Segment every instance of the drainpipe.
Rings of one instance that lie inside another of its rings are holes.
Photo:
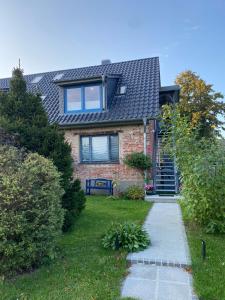
[[[144,137],[143,135],[144,139],[144,154],[147,155],[147,136],[146,132],[147,122],[147,118],[143,118],[144,132]],[[145,170],[144,173],[144,181],[146,184],[147,180],[147,170]],[[145,193],[146,195],[146,191],[145,189]]]

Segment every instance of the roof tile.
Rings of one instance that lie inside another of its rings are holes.
[[[158,115],[159,101],[160,75],[159,66],[159,60],[157,56],[152,58],[149,58],[94,66],[43,73],[29,75],[25,75],[24,77],[27,83],[28,91],[41,94],[46,96],[43,103],[51,122],[57,122],[61,125],[75,125],[81,123],[87,123],[114,121],[139,120],[145,117],[154,118]],[[59,80],[76,80],[80,78],[86,78],[110,74],[122,74],[118,84],[122,85],[126,85],[127,89],[125,95],[114,95],[111,101],[110,107],[105,111],[88,113],[64,115],[59,113],[59,87],[54,81],[54,77],[61,72],[65,75]],[[8,88],[10,83],[10,78],[0,79],[0,89]],[[44,76],[36,85],[31,83],[33,79],[38,76]]]

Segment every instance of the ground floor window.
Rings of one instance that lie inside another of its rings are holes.
[[[119,161],[119,145],[118,134],[112,134],[108,135],[88,136],[81,136],[81,162],[85,163],[89,163],[96,162],[96,163],[117,162]]]

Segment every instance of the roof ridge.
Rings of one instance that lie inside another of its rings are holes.
[[[90,68],[96,67],[103,66],[102,64],[98,64],[96,65],[86,66],[82,67],[66,69],[57,70],[42,72],[36,73],[24,74],[24,76],[34,76],[48,74],[58,72],[66,72],[71,71],[76,69],[77,70],[81,69]],[[136,61],[140,61],[154,59],[158,59],[159,61],[159,56],[155,56],[151,57],[143,58],[128,60],[117,62],[113,62],[106,65],[111,65],[127,63]],[[10,77],[6,77],[4,78],[0,78],[0,80],[8,80],[12,78]]]

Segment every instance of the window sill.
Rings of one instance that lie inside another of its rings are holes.
[[[64,111],[64,114],[62,115],[71,115],[82,114],[94,112],[102,112],[105,110],[101,109],[88,109],[84,110],[80,110],[68,111]]]
[[[116,164],[120,164],[120,162],[118,161],[101,161],[103,162],[99,161],[95,161],[97,162],[80,162],[79,165],[84,165],[82,164],[87,165],[97,165],[101,164],[105,165],[114,164],[112,165]]]

